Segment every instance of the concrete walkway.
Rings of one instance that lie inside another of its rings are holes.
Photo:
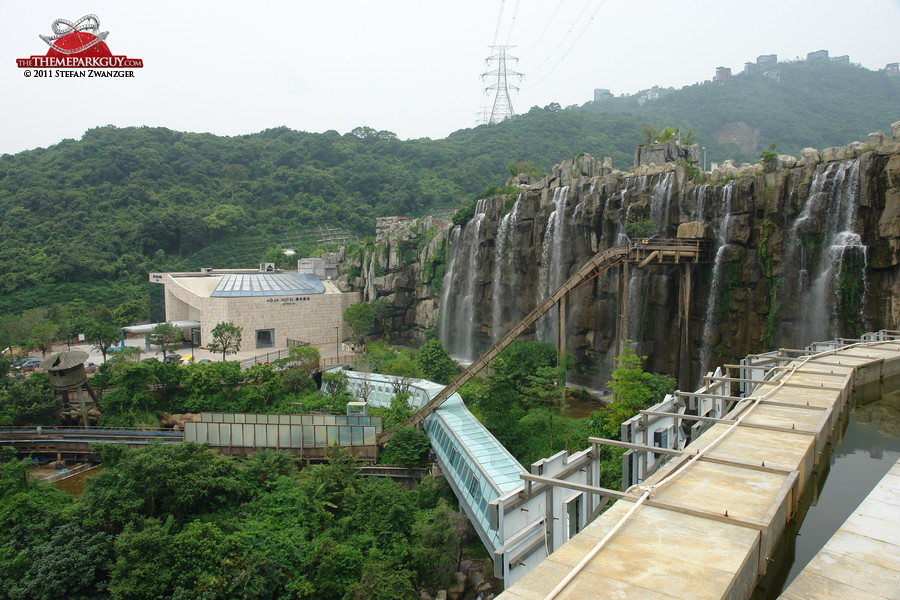
[[[900,599],[900,524],[897,519],[900,514],[900,460],[883,479],[783,593],[778,600],[871,600]]]
[[[685,449],[687,453],[673,460],[633,490],[634,498],[621,500],[501,594],[497,600],[585,599],[590,598],[744,600],[751,595],[759,577],[772,566],[775,546],[791,516],[855,386],[886,379],[900,373],[900,341],[855,345],[794,362],[782,368],[781,376],[763,383],[746,402],[753,402],[730,414],[733,421],[715,424]],[[900,598],[897,585],[872,583],[881,595],[868,592],[869,571],[885,568],[860,562],[855,567],[845,569],[837,578],[856,582],[846,593],[785,596],[791,600],[806,598]],[[879,512],[862,526],[877,540],[892,540],[879,557],[883,564],[900,565],[897,551],[900,529],[896,522],[897,505],[881,501]]]

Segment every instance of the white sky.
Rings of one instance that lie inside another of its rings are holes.
[[[360,125],[394,132],[401,138],[442,138],[456,130],[474,126],[480,107],[490,104],[480,74],[495,67],[485,65],[492,43],[516,45],[510,52],[521,59],[514,68],[526,75],[512,101],[517,112],[558,101],[563,107],[592,100],[594,87],[609,88],[614,94],[631,93],[656,85],[680,87],[711,78],[717,66],[729,66],[736,73],[760,54],[777,53],[780,60],[806,57],[807,52],[823,48],[872,70],[900,60],[900,0],[756,0],[749,2],[650,0],[390,0],[207,2],[160,0],[149,2],[100,0],[0,0],[4,31],[0,39],[0,153],[12,153],[78,137],[94,126],[162,126],[178,130],[234,135],[285,125],[295,130],[347,132]],[[46,54],[47,46],[37,35],[50,33],[51,22],[59,17],[73,21],[90,12],[98,15],[112,53],[145,60],[134,79],[25,78],[14,59]]]

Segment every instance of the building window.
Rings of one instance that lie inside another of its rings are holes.
[[[274,329],[264,329],[262,330],[256,330],[256,349],[274,347],[275,343]]]

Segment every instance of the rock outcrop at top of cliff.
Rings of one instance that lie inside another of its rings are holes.
[[[866,141],[820,151],[806,148],[801,157],[780,156],[769,164],[735,166],[727,161],[709,173],[700,171],[692,154],[678,154],[679,161],[644,165],[631,172],[616,171],[610,163],[585,155],[561,162],[540,182],[511,178],[521,193],[482,200],[473,218],[463,226],[423,221],[395,221],[382,227],[374,245],[345,259],[341,284],[364,292],[364,299],[378,302],[385,330],[395,337],[420,341],[433,332],[459,358],[472,358],[506,331],[593,254],[637,236],[675,237],[681,224],[696,223],[709,236],[712,248],[709,264],[696,265],[688,278],[677,267],[615,268],[569,295],[567,316],[568,350],[577,356],[577,373],[602,383],[613,364],[616,337],[626,336],[649,358],[650,368],[678,375],[681,385],[692,385],[700,372],[749,353],[780,346],[794,347],[833,336],[853,337],[866,329],[895,328],[900,318],[900,121],[889,135],[871,134]],[[552,341],[558,323],[544,318],[529,336]],[[680,317],[679,306],[688,301],[687,318]],[[618,331],[627,313],[628,332]]]

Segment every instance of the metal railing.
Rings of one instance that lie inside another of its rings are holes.
[[[240,361],[241,370],[256,364],[268,364],[273,363],[281,359],[286,359],[290,357],[290,353],[289,349],[282,349],[254,356]],[[321,357],[319,363],[320,367],[349,364],[358,359],[359,355],[351,353],[346,353],[333,357]]]

